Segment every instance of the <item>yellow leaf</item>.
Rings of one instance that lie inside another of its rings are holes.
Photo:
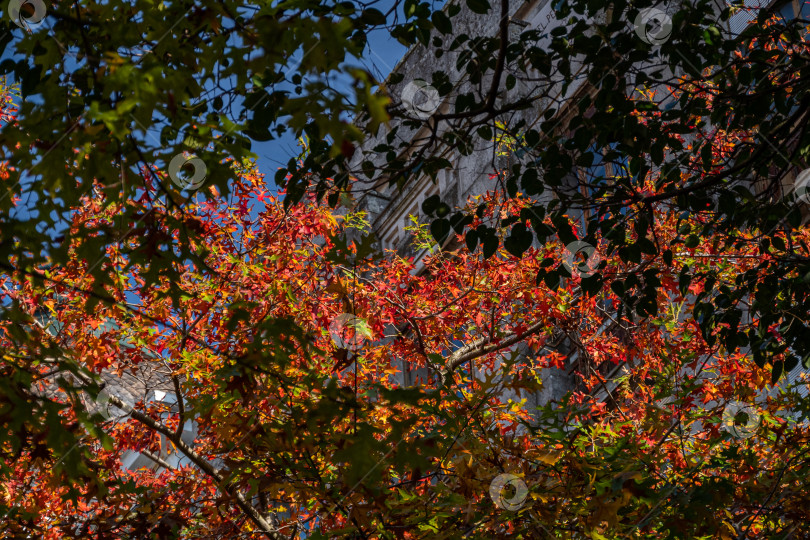
[[[559,460],[561,456],[561,452],[546,452],[538,455],[537,459],[542,462],[550,466],[552,466]]]
[[[726,521],[723,521],[722,524],[725,528],[721,528],[720,535],[723,540],[732,540],[737,537],[736,531],[732,525]]]
[[[96,125],[90,126],[86,126],[84,129],[85,132],[90,135],[95,135],[99,133],[104,127],[104,125],[102,124],[98,124]]]

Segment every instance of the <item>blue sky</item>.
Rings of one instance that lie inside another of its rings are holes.
[[[407,49],[393,38],[384,30],[378,30],[368,35],[369,44],[362,58],[349,63],[362,66],[371,72],[378,80],[382,80],[389,75],[398,62],[404,55]],[[254,142],[253,151],[258,155],[257,162],[259,171],[267,175],[268,183],[273,184],[272,176],[278,168],[285,165],[290,158],[298,155],[299,151],[296,140],[292,135],[288,134],[281,138],[265,142]]]
[[[394,39],[384,28],[368,34],[368,44],[362,58],[353,58],[347,61],[345,65],[361,66],[368,70],[379,80],[385,79],[406,52],[406,48]],[[289,159],[299,154],[299,148],[295,137],[288,133],[280,138],[264,142],[253,141],[252,150],[257,155],[257,165],[260,172],[264,174],[269,188],[274,192],[276,187],[273,179],[276,170],[287,163]],[[23,200],[16,210],[16,218],[37,217],[28,213],[35,204],[36,200],[30,198],[31,194],[24,188]],[[18,60],[23,57],[18,54],[12,54],[15,48],[13,42],[0,54],[0,60],[9,59]],[[352,95],[351,82],[348,77],[339,77],[336,81],[337,87],[344,83],[348,95]],[[53,23],[47,16],[40,24],[45,26],[47,32]],[[152,141],[158,139],[159,127],[155,126],[151,137]],[[23,185],[27,185],[28,175],[23,172],[20,180]],[[384,11],[389,0],[383,0],[382,5],[376,6]],[[31,96],[27,99],[37,100],[40,96]],[[23,29],[14,29],[15,33],[22,33]],[[13,83],[13,72],[8,78]]]

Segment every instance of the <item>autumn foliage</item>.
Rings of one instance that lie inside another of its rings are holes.
[[[458,229],[440,249],[427,222],[411,227],[416,258],[381,250],[349,192],[321,178],[305,180],[325,189],[324,197],[268,191],[268,181],[247,159],[217,162],[235,176],[226,196],[210,183],[197,193],[180,193],[159,168],[141,164],[136,183],[97,179],[65,218],[64,230],[48,230],[67,263],[28,264],[21,247],[10,261],[0,261],[0,302],[22,316],[0,320],[0,538],[591,538],[808,538],[810,458],[808,382],[791,350],[806,294],[797,262],[810,241],[808,225],[764,220],[761,228],[719,208],[737,201],[692,189],[707,178],[717,179],[752,141],[754,128],[693,133],[698,117],[663,126],[668,142],[647,150],[651,156],[679,147],[688,158],[672,175],[613,156],[626,174],[611,179],[610,194],[600,184],[581,186],[587,205],[547,214],[502,171],[493,172],[493,189],[466,202]],[[651,127],[666,117],[659,106],[668,99],[717,107],[718,86],[709,76],[641,89],[631,97],[633,126]],[[503,127],[500,150],[517,153],[527,140]],[[672,190],[688,195],[688,204],[672,204]],[[565,237],[590,245],[591,251],[573,250]],[[71,150],[85,166],[92,154]],[[324,200],[347,202],[335,211]]]
[[[762,255],[744,250],[718,252],[710,242],[676,250],[666,260],[648,257],[634,267],[602,254],[604,273],[656,281],[659,315],[642,319],[622,315],[615,292],[583,293],[583,277],[575,275],[550,288],[540,270],[565,258],[565,247],[555,241],[533,247],[520,259],[502,252],[488,259],[465,249],[434,251],[417,262],[388,253],[379,258],[364,239],[364,214],[336,213],[312,201],[286,207],[253,170],[243,170],[232,196],[166,210],[142,200],[140,223],[120,223],[117,205],[106,205],[101,193],[73,212],[73,239],[118,231],[123,239],[105,254],[85,253],[75,239],[71,264],[2,276],[3,301],[26,305],[30,320],[2,322],[3,372],[32,383],[22,397],[35,413],[16,429],[27,437],[6,446],[2,496],[4,536],[83,537],[205,537],[265,536],[430,538],[582,536],[761,538],[774,532],[802,531],[807,517],[807,407],[792,387],[770,387],[769,374],[744,353],[729,354],[702,338],[691,311],[705,284],[695,281],[681,291],[677,277],[681,266],[716,269],[725,280],[755,268]],[[132,414],[99,415],[100,378],[155,372],[154,388],[182,395],[182,409],[156,400],[147,390],[134,398]],[[188,245],[196,255],[152,286],[143,286],[149,260],[163,257],[165,238],[183,241],[188,228],[202,233]],[[518,220],[529,201],[492,192],[470,202],[471,229],[493,220],[492,213],[474,213],[480,202]],[[529,489],[525,501],[512,510],[499,507],[489,494],[491,481],[503,473],[517,475]],[[679,217],[655,210],[655,242],[664,247],[678,235]],[[554,373],[567,379],[570,390],[562,400],[539,404],[535,397]],[[184,457],[173,465],[123,469],[121,459],[135,450],[164,461],[176,454]],[[746,403],[757,420],[726,418],[724,412],[730,402]],[[176,435],[189,420],[196,427],[193,442],[184,446]],[[416,231],[415,243],[429,250],[431,236]],[[148,249],[144,262],[132,263],[132,249]],[[94,282],[92,266],[101,265],[106,281]],[[402,369],[412,370],[412,386],[402,386]]]

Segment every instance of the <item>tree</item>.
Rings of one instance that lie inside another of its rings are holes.
[[[158,5],[140,2],[45,7],[47,24],[31,29],[43,4],[0,39],[14,51],[0,66],[22,83],[17,120],[2,128],[7,194],[0,198],[3,297],[2,468],[8,535],[232,536],[239,532],[289,537],[296,527],[310,536],[537,535],[538,526],[557,536],[782,536],[805,533],[806,400],[766,387],[807,358],[807,246],[803,190],[790,190],[790,179],[807,158],[805,21],[779,21],[766,9],[739,36],[722,30],[735,8],[718,11],[708,2],[685,3],[669,14],[618,1],[608,8],[579,0],[555,5],[560,30],[527,30],[513,41],[507,17],[515,6],[476,0],[462,10],[406,2],[395,35],[454,58],[470,79],[456,86],[441,68],[429,79],[437,95],[454,101],[425,117],[395,103],[404,81],[396,73],[384,87],[342,61],[362,54],[366,31],[390,22],[368,6],[286,3],[249,10],[237,3]],[[432,198],[424,207],[435,240],[463,233],[467,251],[435,253],[420,276],[408,260],[371,261],[372,239],[342,236],[346,224],[362,225],[359,214],[336,218],[326,209],[382,179],[399,184],[450,165],[439,149],[465,154],[496,144],[512,145],[510,168],[493,170],[493,191],[463,212]],[[251,169],[245,145],[287,129],[310,136],[310,151],[275,175],[287,191],[263,210],[265,180]],[[139,399],[125,421],[105,422],[103,403],[125,412],[131,405],[106,389],[103,377],[141,365],[166,376],[165,385],[182,398],[175,407]],[[531,411],[517,399],[537,387],[537,368],[563,366],[575,357],[578,387],[560,407]],[[392,388],[387,376],[403,358],[427,372],[418,388]],[[118,463],[129,449],[152,455],[163,470],[123,472]],[[495,19],[498,35],[476,35],[476,17]],[[654,18],[673,31],[666,41],[645,25]],[[193,447],[179,435],[188,420],[198,426]],[[354,84],[335,88],[328,78],[346,73]],[[185,456],[179,469],[165,459],[167,450]],[[593,173],[598,163],[611,163],[619,174]],[[301,59],[286,83],[287,66]]]
[[[362,212],[337,214],[311,199],[291,206],[268,194],[262,176],[233,162],[239,178],[230,195],[194,200],[171,216],[146,217],[145,225],[105,255],[105,286],[93,286],[91,239],[116,224],[121,211],[99,191],[72,212],[70,264],[4,277],[2,299],[28,313],[28,320],[2,322],[4,382],[17,393],[15,403],[4,393],[4,442],[3,499],[6,536],[101,537],[387,537],[686,537],[757,538],[806,532],[808,403],[797,399],[797,390],[767,393],[768,380],[750,357],[704,341],[693,312],[706,285],[698,281],[681,291],[676,265],[657,260],[640,265],[605,256],[600,268],[613,276],[659,276],[656,317],[637,318],[615,310],[622,295],[612,291],[588,293],[595,257],[577,261],[558,240],[530,248],[519,258],[502,249],[490,257],[465,251],[435,251],[418,273],[413,261],[391,255],[379,259],[361,234],[366,225]],[[177,408],[138,397],[131,405],[111,391],[102,401],[99,376],[141,371],[160,372],[179,398]],[[711,241],[673,252],[673,260],[727,278],[750,271],[762,272],[755,245],[713,255]],[[532,199],[496,191],[470,202],[468,229],[520,218]],[[575,362],[575,388],[562,402],[533,410],[524,399],[541,387],[540,369],[567,369]],[[180,242],[197,257],[176,268],[177,283],[147,281],[150,265],[130,262],[136,250],[147,250],[138,260],[163,257],[162,245]],[[682,220],[671,211],[656,209],[652,216],[660,243],[675,239]],[[404,362],[424,368],[426,376],[416,386],[398,387],[391,376]],[[536,281],[536,275],[562,257],[572,274],[554,287]],[[122,470],[121,457],[133,450],[151,454],[159,467]],[[182,220],[205,241],[198,242],[163,224]],[[187,444],[179,434],[190,420],[196,427],[196,440]],[[415,241],[433,243],[424,225],[416,228]],[[156,212],[145,197],[131,212]],[[175,452],[185,459],[177,468],[166,462]],[[97,404],[106,402],[119,412],[106,416]]]
[[[584,241],[592,244],[628,212],[637,228],[650,232],[649,208],[660,203],[701,218],[701,228],[682,232],[679,245],[711,237],[732,246],[741,241],[738,230],[753,231],[775,279],[754,283],[741,276],[732,295],[714,288],[701,301],[704,338],[721,328],[725,347],[751,346],[763,366],[769,356],[790,350],[783,369],[810,357],[805,339],[807,252],[788,235],[784,247],[779,239],[803,220],[803,191],[790,192],[791,178],[807,167],[805,7],[796,15],[787,4],[754,11],[736,4],[719,8],[711,2],[684,2],[663,10],[648,1],[599,4],[584,0],[554,4],[547,26],[515,32],[509,16],[520,15],[521,4],[472,0],[438,9],[426,2],[405,1],[390,4],[299,2],[253,7],[236,2],[155,4],[141,1],[68,6],[14,0],[1,42],[10,50],[0,69],[22,83],[19,122],[3,129],[2,148],[15,169],[1,203],[3,260],[14,258],[17,270],[30,271],[42,262],[68,263],[68,211],[98,188],[131,219],[129,201],[149,196],[155,209],[181,207],[202,178],[226,195],[235,177],[228,163],[250,156],[251,144],[289,132],[311,138],[311,151],[304,161],[291,160],[275,177],[285,188],[288,205],[314,193],[335,206],[355,176],[402,185],[418,175],[434,176],[451,165],[447,155],[477,153],[507,136],[517,142],[510,193],[553,194],[557,203],[537,202],[538,228],[516,229],[512,252],[526,247],[529,233],[543,243],[552,233],[572,242],[564,215],[583,208],[590,216]],[[412,81],[401,72],[380,83],[354,61],[363,56],[369,32],[384,28],[421,55],[440,59],[434,67],[423,61],[431,107],[414,110]],[[626,280],[620,283],[626,308],[648,317],[655,291]],[[569,183],[572,168],[588,168],[596,161],[624,166],[627,170],[608,186],[600,176]],[[655,248],[643,240],[636,244],[611,236],[609,249],[636,263]],[[192,252],[150,261],[155,270],[144,279],[177,281],[173,263],[193,257]],[[734,330],[749,296],[763,326],[751,334]],[[111,231],[93,238],[92,250],[103,253],[127,232]],[[659,175],[654,192],[640,190],[649,172]],[[728,25],[742,17],[757,19],[739,32]],[[455,64],[462,81],[450,80],[444,59]],[[498,238],[488,229],[477,233],[492,247]],[[441,218],[434,228],[443,237],[450,228]],[[781,328],[778,339],[764,330],[775,323]],[[684,281],[703,278],[685,267]],[[553,229],[542,226],[544,215],[552,215]],[[167,171],[174,182],[153,173],[157,168]],[[482,34],[481,28],[494,25],[498,32]]]
[[[497,55],[497,45],[506,43],[497,36],[484,41],[495,81],[505,76],[507,90],[519,82],[534,84],[533,90],[518,91],[513,106],[536,106],[525,114],[511,114],[509,101],[498,101],[500,110],[480,105],[495,103],[460,91],[455,96],[454,111],[433,115],[432,136],[424,138],[418,157],[449,145],[461,153],[480,152],[488,142],[509,139],[514,143],[510,176],[502,178],[511,196],[520,192],[540,199],[529,214],[537,214],[529,231],[518,223],[506,248],[518,255],[529,247],[532,236],[542,243],[554,234],[567,244],[579,241],[594,245],[607,239],[603,250],[630,263],[645,263],[659,256],[672,261],[672,250],[693,246],[710,237],[717,252],[740,249],[741,244],[757,243],[766,279],[742,274],[727,286],[712,269],[705,276],[690,265],[679,269],[682,284],[704,279],[711,285],[698,300],[703,339],[719,339],[728,350],[750,347],[759,365],[770,363],[774,379],[801,363],[808,368],[810,355],[806,340],[808,251],[793,232],[806,220],[807,144],[805,89],[807,7],[803,2],[799,17],[792,18],[793,3],[760,10],[731,7],[719,11],[709,2],[684,2],[666,12],[644,3],[568,2],[556,5],[556,17],[565,21],[559,30],[529,28]],[[640,317],[655,316],[657,287],[632,275],[616,281],[598,272],[591,290],[610,286],[621,292],[623,306]],[[650,214],[663,204],[685,219],[672,246],[658,243]],[[481,246],[490,255],[498,243],[495,229],[487,228],[467,236],[469,247]],[[436,216],[434,223],[437,239],[445,238],[451,229],[449,216]],[[737,35],[726,28],[731,16],[755,19]],[[582,213],[588,217],[579,236],[572,234],[569,216]],[[760,322],[756,328],[739,324],[751,310]],[[560,261],[551,269],[554,282],[567,272]],[[628,221],[639,235],[633,242],[624,231]],[[483,84],[493,98],[503,87]],[[400,161],[385,173],[396,179]],[[787,351],[784,363],[769,361]],[[621,172],[604,174],[607,164]],[[553,227],[548,229],[543,217],[550,216]],[[791,9],[791,18],[785,19],[784,5]],[[652,189],[646,184],[651,175],[656,179]],[[768,329],[778,326],[778,337]]]

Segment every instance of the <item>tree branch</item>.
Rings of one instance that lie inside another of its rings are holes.
[[[163,435],[201,471],[216,481],[221,488],[235,499],[237,505],[260,530],[269,538],[273,540],[288,540],[279,533],[244,496],[236,487],[229,483],[217,469],[190,446],[184,442],[180,436],[173,430],[140,411],[133,409],[127,404],[116,396],[109,394],[109,403],[123,410],[128,411],[132,418],[149,428]],[[86,383],[92,383],[91,379],[83,374],[79,373],[80,378]]]
[[[497,343],[490,343],[489,337],[481,338],[466,346],[454,352],[449,358],[442,375],[442,384],[446,386],[450,382],[453,372],[460,366],[467,362],[485,355],[513,346],[528,337],[536,334],[548,327],[546,321],[539,321],[528,327],[524,332],[511,334]]]
[[[175,433],[176,436],[180,437],[182,433],[185,420],[185,413],[179,378],[177,375],[172,375],[172,379],[175,391],[178,407],[178,413],[179,419],[177,427]]]
[[[499,25],[500,37],[500,46],[496,65],[487,101],[483,109],[491,112],[494,108],[502,75],[505,68],[507,50],[509,42],[509,0],[501,0],[501,16]]]

